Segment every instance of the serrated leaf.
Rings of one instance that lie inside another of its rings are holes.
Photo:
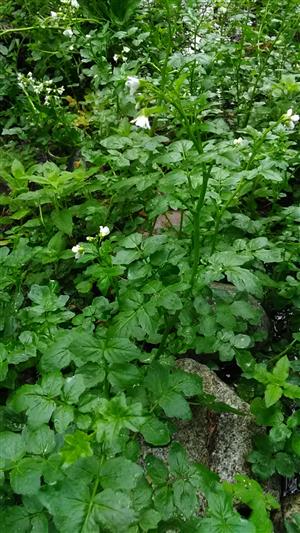
[[[37,494],[39,490],[41,483],[41,478],[43,470],[43,461],[39,458],[30,457],[32,458],[25,458],[18,462],[18,464],[11,470],[10,475],[10,482],[13,489],[15,493],[29,496]]]
[[[174,417],[185,420],[188,420],[192,418],[192,415],[190,407],[188,403],[182,395],[174,391],[170,390],[163,395],[158,401],[159,404],[163,409],[165,413],[168,417]]]
[[[147,475],[147,477],[151,479],[151,482],[155,485],[166,485],[169,475],[168,469],[164,462],[160,459],[153,455],[147,455],[145,459],[145,463]]]
[[[129,525],[135,521],[136,515],[132,507],[130,498],[125,494],[119,491],[115,491],[111,489],[106,489],[95,496],[95,507],[94,511],[97,521],[109,528],[112,531],[120,531],[124,532],[128,531]]]
[[[72,465],[77,461],[82,458],[90,457],[94,454],[90,442],[90,437],[85,433],[81,431],[77,430],[74,433],[65,435],[64,440],[64,445],[60,452],[64,462],[64,466]]]
[[[197,510],[199,506],[199,503],[197,495],[197,489],[194,487],[187,481],[183,479],[179,479],[174,482],[173,486],[174,496],[174,501],[175,505],[181,514],[187,519],[191,517]]]
[[[63,388],[63,393],[65,401],[70,404],[76,404],[78,401],[81,395],[85,390],[85,384],[83,376],[79,374],[75,374],[75,375],[67,377]]]
[[[37,430],[30,429],[26,427],[23,433],[23,437],[25,441],[26,445],[26,449],[28,453],[38,455],[45,455],[50,453],[55,447],[55,436],[54,431],[49,428],[48,425],[41,425]]]
[[[4,462],[4,464],[13,462],[18,460],[22,458],[25,453],[26,449],[25,444],[20,434],[15,433],[8,431],[2,431],[0,434],[0,463]]]
[[[145,424],[141,426],[140,431],[144,438],[147,443],[157,446],[162,446],[168,444],[170,440],[170,433],[166,424],[154,416],[150,416],[152,417],[148,418]]]
[[[228,281],[234,284],[236,288],[240,291],[245,291],[251,294],[260,298],[262,295],[262,289],[261,284],[259,280],[253,273],[246,269],[237,266],[235,267],[231,267],[230,270],[226,270],[226,274]]]
[[[143,531],[148,531],[154,529],[156,529],[161,519],[161,517],[160,513],[159,513],[153,509],[149,509],[141,513],[139,520],[139,525]]]
[[[265,399],[266,407],[268,408],[275,404],[281,397],[283,392],[281,387],[279,385],[273,384],[268,384],[266,388],[265,395]]]
[[[100,468],[99,474],[102,487],[106,489],[110,488],[116,490],[130,490],[134,488],[142,475],[143,471],[141,467],[135,463],[123,457],[117,457],[109,460],[104,464]]]
[[[278,384],[283,382],[288,378],[289,374],[290,363],[288,358],[289,357],[285,356],[280,359],[277,362],[273,370],[273,375],[278,380]]]
[[[54,412],[53,417],[53,421],[55,429],[58,433],[64,433],[74,419],[74,409],[72,406],[68,405],[59,405]]]

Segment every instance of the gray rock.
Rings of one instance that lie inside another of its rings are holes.
[[[238,397],[239,396],[212,371],[205,366],[191,359],[182,359],[178,361],[178,366],[187,372],[198,374],[203,380],[203,387],[205,392],[214,396],[217,401],[225,403],[231,407],[243,412],[243,416],[232,413],[206,413],[207,427],[207,437],[206,441],[208,452],[208,463],[204,463],[218,474],[222,480],[233,481],[234,477],[237,473],[249,475],[249,467],[247,466],[246,459],[252,448],[251,443],[255,427],[253,419],[250,413],[249,405]]]

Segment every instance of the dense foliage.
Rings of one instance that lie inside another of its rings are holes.
[[[263,488],[263,482],[275,475],[291,478],[300,473],[299,354],[300,335],[299,206],[299,127],[300,91],[299,6],[297,0],[146,0],[9,0],[0,4],[0,174],[1,178],[0,303],[0,430],[0,518],[4,532],[125,532],[266,533],[274,531],[269,511],[280,506]],[[234,484],[224,483],[204,465],[189,462],[185,450],[174,441],[170,447],[168,465],[150,454],[141,460],[142,441],[155,447],[169,444],[178,419],[191,419],[190,401],[201,405],[208,401],[198,377],[184,372],[175,365],[177,357],[191,356],[223,375],[229,371],[238,394],[249,403],[257,424],[264,429],[255,440],[249,459],[254,479],[239,476]],[[299,515],[284,524],[289,533],[299,532]],[[199,513],[199,501],[206,501],[205,511]]]

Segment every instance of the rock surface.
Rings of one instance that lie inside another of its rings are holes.
[[[178,366],[187,372],[198,374],[203,380],[203,388],[205,393],[215,396],[216,401],[225,403],[231,407],[245,413],[242,415],[231,413],[210,413],[207,409],[206,418],[209,422],[207,446],[208,450],[208,466],[219,475],[222,480],[233,481],[236,473],[249,474],[249,469],[246,463],[246,458],[251,450],[251,441],[255,428],[248,404],[239,398],[239,396],[212,371],[205,366],[191,359],[182,359],[178,361]]]

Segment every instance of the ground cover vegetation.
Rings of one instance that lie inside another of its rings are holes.
[[[300,285],[299,260],[299,128],[300,90],[299,9],[298,0],[157,0],[140,2],[136,0],[8,0],[0,4],[0,106],[1,136],[0,345],[0,491],[1,530],[7,532],[123,532],[171,531],[203,533],[272,533],[271,512],[281,505],[262,488],[263,481],[277,475],[293,479],[300,471],[299,361]],[[207,403],[200,378],[177,369],[175,360],[188,354],[223,375],[230,373],[230,383],[249,404],[261,432],[248,459],[252,469],[252,478],[238,477],[234,484],[224,483],[205,466],[189,462],[185,450],[175,442],[170,447],[168,465],[151,455],[141,462],[141,441],[154,446],[168,445],[178,420],[192,418],[190,405]],[[287,533],[299,531],[299,515],[284,522]],[[207,503],[205,514],[199,515],[199,493]],[[261,327],[265,309],[268,327]]]

